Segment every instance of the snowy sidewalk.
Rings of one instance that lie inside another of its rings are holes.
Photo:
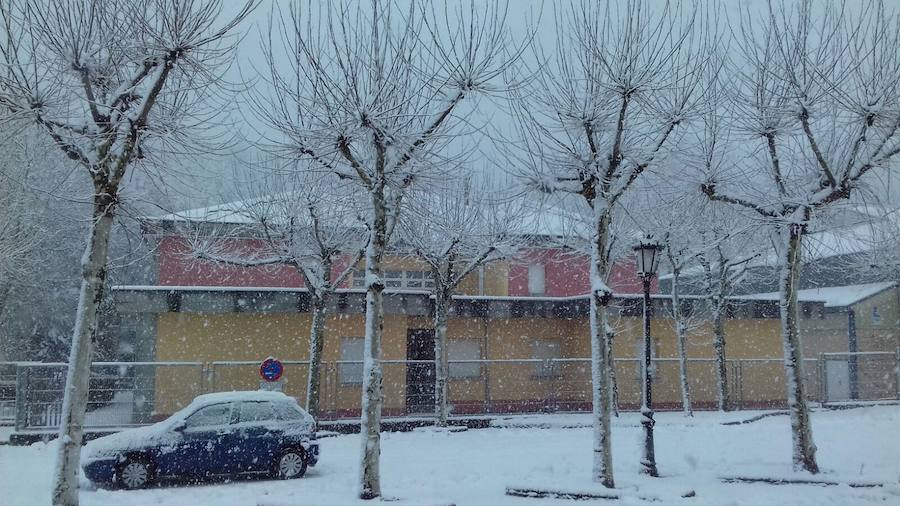
[[[665,504],[750,506],[787,504],[805,506],[861,504],[900,504],[900,433],[900,406],[884,406],[837,411],[818,411],[813,414],[814,431],[823,481],[887,483],[883,488],[853,488],[849,486],[775,485],[756,483],[723,483],[722,476],[791,477],[789,418],[775,415],[750,424],[723,426],[720,422],[733,419],[732,414],[700,413],[688,420],[679,413],[662,413],[656,428],[657,457],[662,479],[639,476],[640,429],[626,412],[616,423],[613,435],[614,465],[620,499],[608,504],[648,504],[648,500],[659,499]],[[508,486],[550,486],[569,491],[604,491],[590,481],[591,457],[590,428],[492,428],[460,432],[419,431],[383,434],[382,481],[384,496],[397,498],[396,504],[414,506],[463,505],[546,505],[607,504],[601,500],[586,502],[505,496]],[[322,460],[305,478],[291,481],[243,481],[234,483],[182,486],[135,491],[83,490],[83,506],[102,506],[125,503],[131,506],[203,504],[230,506],[325,506],[372,503],[355,500],[359,436],[342,435],[321,440]],[[0,488],[5,506],[48,503],[54,454],[52,444],[39,443],[29,447],[0,446]],[[565,414],[549,417],[567,423]],[[681,498],[687,491],[695,491],[696,497]]]

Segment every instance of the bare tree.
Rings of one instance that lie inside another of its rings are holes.
[[[254,106],[260,118],[279,135],[270,140],[287,155],[313,162],[317,169],[353,183],[370,198],[367,220],[370,235],[365,257],[366,316],[364,350],[359,497],[369,499],[381,496],[379,465],[382,392],[381,342],[383,323],[382,294],[384,287],[382,261],[409,189],[456,165],[446,156],[448,145],[462,134],[470,108],[467,98],[495,90],[491,84],[519,55],[507,45],[505,6],[491,3],[479,8],[471,1],[469,7],[436,15],[433,4],[412,2],[406,12],[400,11],[393,2],[371,1],[368,6],[355,2],[322,5],[292,3],[286,16],[275,12],[265,44],[266,68],[264,73],[272,89],[255,97]]]
[[[632,199],[630,214],[635,227],[659,239],[669,267],[668,277],[671,301],[668,311],[673,320],[679,361],[679,377],[683,409],[687,415],[693,415],[688,370],[687,343],[690,332],[710,320],[713,324],[718,403],[720,410],[726,410],[727,385],[724,318],[727,304],[737,282],[743,278],[752,261],[758,258],[766,243],[753,227],[738,224],[745,218],[734,210],[722,205],[710,203],[699,192],[667,187],[658,180],[644,184],[652,189],[653,199]],[[707,301],[709,310],[695,303],[686,303],[682,296],[685,289],[690,293],[701,294]]]
[[[251,10],[252,2],[219,26],[218,19],[222,6],[220,1],[160,0],[138,3],[114,3],[92,0],[65,2],[38,0],[10,0],[0,5],[3,36],[0,40],[0,106],[10,117],[35,122],[66,156],[90,175],[94,190],[92,222],[82,264],[83,277],[69,364],[60,431],[59,455],[54,477],[53,505],[77,505],[77,479],[92,346],[104,284],[109,239],[122,181],[129,168],[142,158],[187,143],[184,127],[204,121],[195,102],[208,99],[204,93],[219,80],[214,72],[228,57],[230,48],[222,40]]]
[[[679,362],[679,380],[682,397],[682,409],[687,416],[693,416],[693,412],[689,380],[687,356],[687,336],[690,324],[688,316],[685,312],[681,298],[682,273],[686,267],[690,265],[696,254],[691,251],[689,246],[679,242],[671,231],[664,235],[662,242],[663,251],[669,263],[671,278],[671,315],[674,321],[676,337],[676,345]]]
[[[755,260],[761,256],[761,241],[754,242],[758,237],[746,230],[734,229],[728,221],[715,223],[703,230],[701,235],[709,246],[699,252],[696,257],[703,271],[703,282],[701,288],[710,307],[710,316],[713,326],[713,341],[716,375],[717,408],[720,412],[731,409],[727,376],[725,319],[729,300],[738,282],[744,278]]]
[[[447,324],[454,293],[461,282],[477,269],[489,263],[513,256],[521,239],[517,229],[520,219],[519,206],[501,200],[477,186],[470,179],[463,181],[459,188],[413,192],[408,201],[410,210],[401,221],[400,248],[409,248],[416,257],[428,265],[433,282],[435,343],[435,424],[442,427],[447,426],[449,395],[449,344],[447,340]]]
[[[6,139],[0,146],[0,319],[2,319],[7,299],[13,287],[30,279],[34,265],[28,260],[38,246],[44,231],[35,216],[37,212],[32,208],[40,202],[35,198],[27,184],[36,170],[36,151],[22,131],[14,132],[5,128],[0,128]]]
[[[715,41],[717,31],[703,25],[699,13],[668,4],[655,11],[648,3],[633,0],[625,3],[597,1],[568,7],[557,18],[557,44],[550,54],[536,54],[540,66],[529,94],[520,93],[514,105],[521,144],[510,155],[523,168],[523,177],[537,190],[549,193],[577,194],[591,208],[590,309],[594,431],[593,454],[593,478],[607,487],[614,487],[610,432],[611,380],[610,328],[606,308],[613,294],[606,283],[609,272],[610,225],[620,200],[639,177],[665,156],[672,144],[677,129],[702,108],[706,93],[704,72],[710,61],[710,43]],[[643,423],[652,425],[653,419],[645,415]]]
[[[312,303],[312,316],[309,333],[309,360],[306,407],[311,416],[318,418],[321,389],[321,362],[329,303],[337,288],[343,285],[363,256],[368,235],[363,222],[354,220],[361,210],[353,205],[353,196],[331,175],[310,178],[296,173],[288,177],[271,177],[254,188],[261,196],[243,199],[227,205],[227,221],[237,222],[231,226],[207,228],[203,226],[216,221],[215,217],[202,218],[194,230],[184,235],[189,238],[189,256],[198,260],[247,267],[277,266],[284,265],[293,267],[302,278]]]
[[[797,302],[803,238],[814,218],[826,208],[845,200],[865,182],[864,177],[874,170],[885,170],[900,151],[900,29],[900,18],[880,1],[868,2],[853,10],[831,2],[822,5],[804,1],[797,4],[774,4],[761,16],[745,15],[739,26],[741,55],[735,58],[730,73],[736,77],[732,87],[732,114],[735,129],[759,144],[745,150],[744,161],[732,170],[711,173],[701,189],[711,199],[745,208],[778,227],[778,251],[781,267],[781,318],[795,469],[818,473],[804,382]]]

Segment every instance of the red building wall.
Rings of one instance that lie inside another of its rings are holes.
[[[589,259],[586,255],[575,254],[557,249],[534,249],[525,252],[510,264],[509,275],[509,296],[530,296],[528,286],[528,265],[540,264],[544,266],[545,274],[545,296],[560,297],[582,295],[589,292]],[[627,258],[613,263],[608,282],[614,293],[621,294],[642,293],[642,284],[635,272],[634,258]],[[651,286],[651,293],[658,293],[658,283],[655,277]]]
[[[293,266],[283,265],[273,265],[254,267],[244,267],[206,261],[200,261],[191,258],[189,248],[185,241],[175,235],[162,238],[158,249],[159,261],[159,285],[168,286],[263,287],[293,288],[305,286],[303,278]],[[239,244],[235,244],[235,250],[245,251],[262,251],[263,243],[259,240],[241,240]],[[333,265],[332,276],[334,277],[346,267],[349,257],[343,257]]]
[[[293,266],[279,265],[244,267],[193,259],[185,241],[175,236],[166,236],[161,241],[158,248],[159,268],[159,286],[261,287],[294,288],[305,286],[302,277]],[[520,257],[510,262],[508,285],[508,295],[513,296],[529,296],[528,283],[528,265],[542,264],[545,269],[545,296],[560,297],[583,295],[589,292],[589,264],[586,256],[557,249],[533,249],[524,252]],[[629,258],[612,264],[609,283],[615,293],[641,293],[641,283],[635,273],[634,260]],[[235,251],[263,251],[263,241],[247,239],[235,244]],[[332,276],[336,277],[345,267],[350,258],[346,256],[334,264]],[[657,293],[658,285],[655,278],[651,290]]]

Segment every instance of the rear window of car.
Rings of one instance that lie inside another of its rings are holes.
[[[289,403],[280,402],[274,404],[275,409],[280,420],[290,421],[291,420],[303,420],[304,416],[299,407]]]
[[[222,425],[226,425],[230,422],[231,406],[229,403],[215,404],[201,408],[185,419],[185,427],[190,428]]]
[[[240,404],[238,423],[256,422],[276,420],[276,415],[271,403],[266,401],[245,401]]]

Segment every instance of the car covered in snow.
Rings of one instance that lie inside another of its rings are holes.
[[[294,399],[280,392],[260,391],[214,393],[199,396],[187,406],[167,419],[153,425],[127,430],[91,441],[84,447],[81,463],[85,476],[94,483],[115,485],[131,489],[140,488],[162,478],[195,479],[216,476],[265,475],[283,479],[298,478],[304,475],[308,466],[315,466],[319,457],[319,447],[316,438],[316,422]]]

